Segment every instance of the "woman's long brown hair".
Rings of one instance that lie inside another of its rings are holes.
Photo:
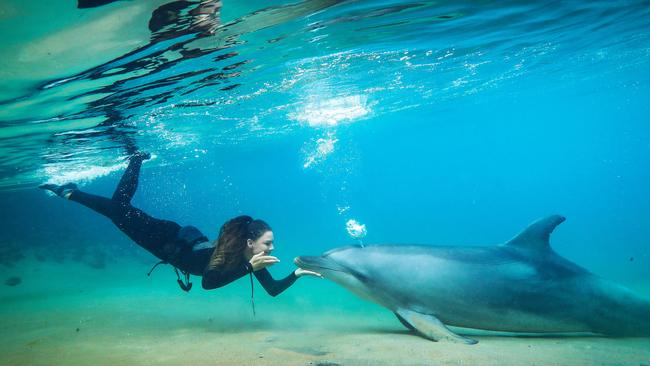
[[[270,226],[261,220],[253,220],[251,216],[242,215],[229,220],[222,226],[215,244],[215,249],[211,257],[208,265],[208,269],[223,268],[231,268],[244,260],[244,251],[246,248],[248,239],[256,240],[267,231],[271,231]]]

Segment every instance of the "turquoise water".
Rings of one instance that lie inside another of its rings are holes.
[[[76,9],[73,2],[53,11],[51,5],[10,1],[0,4],[1,68],[0,103],[0,279],[21,278],[19,285],[2,285],[3,312],[12,341],[1,350],[15,364],[47,364],[38,343],[60,346],[60,328],[83,323],[94,336],[124,338],[130,329],[144,345],[152,334],[170,334],[192,352],[193,332],[227,340],[250,331],[268,344],[267,332],[284,331],[285,348],[319,359],[313,346],[306,352],[288,329],[340,335],[352,322],[336,318],[343,313],[363,319],[352,329],[372,337],[403,335],[401,327],[384,308],[360,300],[328,281],[305,278],[277,298],[269,298],[257,287],[262,319],[251,317],[247,279],[209,293],[196,287],[188,297],[180,291],[170,268],[159,268],[149,279],[144,275],[157,260],[131,242],[103,217],[36,189],[37,184],[75,182],[86,191],[110,197],[134,145],[154,156],[144,164],[134,205],[154,216],[196,226],[213,240],[224,220],[243,213],[264,219],[273,226],[280,263],[270,269],[277,278],[294,269],[291,259],[354,243],[412,243],[459,245],[493,245],[508,240],[535,219],[555,213],[568,217],[551,237],[551,245],[561,256],[647,296],[650,292],[650,127],[650,4],[646,1],[611,2],[420,2],[323,0],[298,2],[250,1],[218,4],[198,15],[186,11],[154,33],[147,26],[155,9],[166,2],[119,1],[93,9]],[[623,364],[647,363],[647,338],[638,348],[622,342],[613,348],[631,347]],[[84,364],[78,354],[103,354],[91,341],[84,352],[67,354],[67,364]],[[365,237],[359,239],[345,229],[351,219],[366,227]],[[145,364],[136,351],[125,351],[116,362]],[[336,362],[343,345],[328,344],[325,356]],[[596,349],[600,340],[579,340]],[[150,311],[134,312],[138,304],[146,304]],[[242,352],[255,362],[258,351]],[[34,319],[48,319],[51,329]],[[593,364],[584,359],[567,364]]]

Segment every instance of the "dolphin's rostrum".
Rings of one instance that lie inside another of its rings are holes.
[[[393,311],[405,326],[432,340],[444,339],[472,344],[477,341],[453,333],[445,325],[476,329],[523,333],[567,333],[584,332],[610,336],[650,336],[650,302],[621,286],[601,278],[555,253],[549,245],[549,237],[554,228],[565,220],[562,216],[554,215],[537,221],[505,244],[488,247],[431,246],[417,245],[388,245],[352,246],[333,249],[317,257],[298,256],[295,261],[302,268],[319,272],[325,277],[343,286],[361,297],[381,305]]]

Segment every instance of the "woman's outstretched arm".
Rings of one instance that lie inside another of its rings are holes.
[[[268,294],[274,297],[278,295],[284,291],[289,287],[296,281],[297,277],[294,270],[284,278],[280,280],[274,280],[269,271],[265,268],[254,272],[254,273],[259,282],[260,282]]]

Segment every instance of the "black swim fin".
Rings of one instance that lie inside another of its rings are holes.
[[[77,185],[73,183],[68,183],[63,185],[49,184],[43,184],[38,187],[42,189],[48,190],[54,193],[58,196],[66,199],[70,192],[74,191],[72,190],[77,190]]]

